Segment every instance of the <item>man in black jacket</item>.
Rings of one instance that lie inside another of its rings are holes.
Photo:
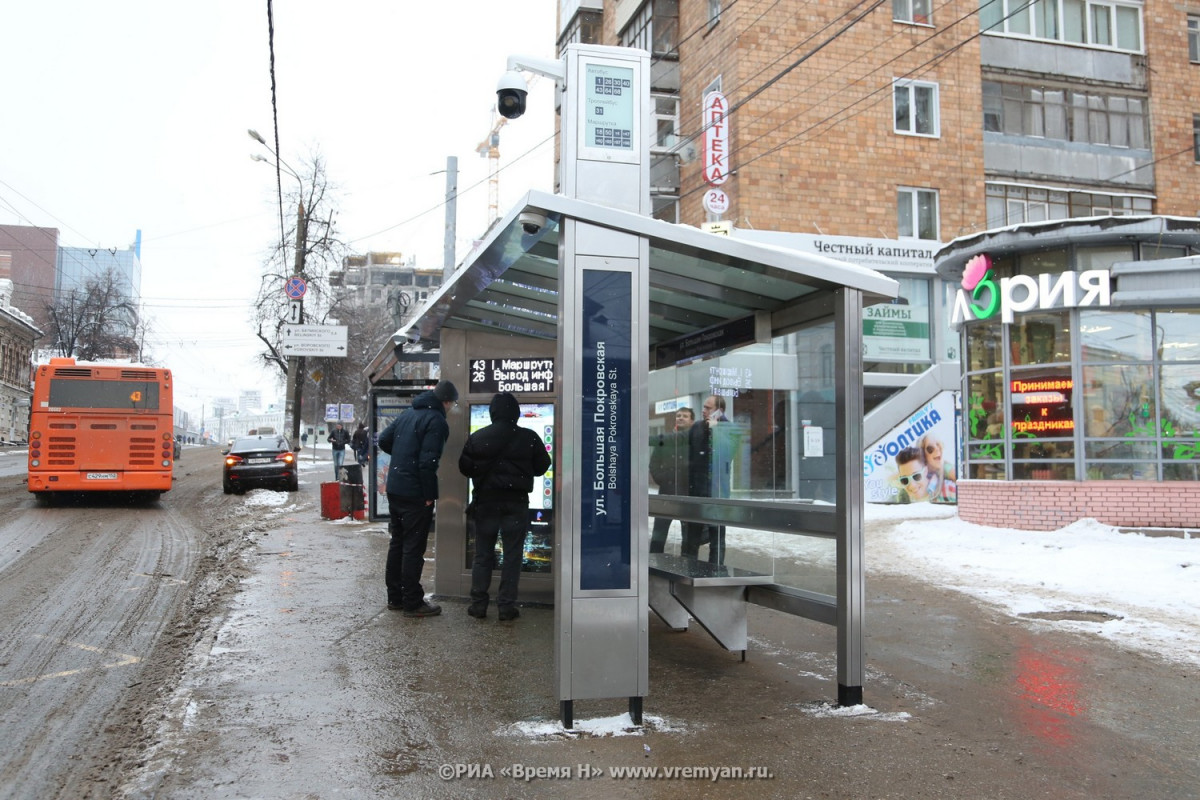
[[[502,542],[501,577],[498,592],[498,618],[503,621],[518,618],[516,603],[525,539],[529,526],[528,494],[532,491],[534,478],[544,474],[552,463],[543,441],[534,431],[516,425],[520,415],[519,403],[511,393],[499,393],[494,396],[489,407],[492,424],[477,431],[468,438],[459,460],[460,472],[473,480],[474,494],[469,512],[474,518],[475,546],[472,576],[470,615],[481,619],[486,616],[498,535]]]
[[[689,446],[688,431],[694,423],[695,413],[690,407],[681,407],[675,412],[675,429],[659,435],[653,439],[649,467],[651,476],[658,486],[660,495],[680,495],[688,493],[689,468]],[[654,517],[649,553],[660,553],[664,551],[672,520],[667,517]]]
[[[345,447],[351,440],[350,434],[344,429],[343,425],[339,422],[329,435],[328,440],[331,445],[335,474],[335,480],[341,480],[340,474],[344,461]]]
[[[386,482],[391,536],[386,566],[386,581],[389,609],[400,610],[408,617],[425,617],[440,614],[440,606],[426,602],[420,581],[438,488],[437,471],[449,430],[446,413],[457,404],[458,391],[450,381],[440,381],[433,390],[424,392],[414,399],[411,409],[401,414],[386,427],[377,440],[379,449],[391,456]]]

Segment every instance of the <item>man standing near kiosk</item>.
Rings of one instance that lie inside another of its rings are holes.
[[[498,618],[503,621],[515,619],[520,615],[516,605],[525,538],[529,528],[529,494],[533,489],[534,478],[544,474],[552,463],[542,439],[533,431],[519,426],[520,404],[511,393],[504,392],[494,395],[489,408],[492,423],[470,435],[459,459],[459,472],[473,480],[474,495],[467,514],[474,520],[475,549],[472,574],[470,616],[481,619],[486,617],[498,535],[503,543],[503,557],[498,595]]]
[[[447,412],[457,404],[458,392],[453,383],[443,380],[432,390],[424,392],[414,399],[411,409],[401,414],[386,427],[377,440],[379,449],[391,456],[386,482],[391,534],[385,573],[389,609],[402,611],[405,617],[426,617],[441,614],[440,606],[426,602],[420,581],[438,488],[437,472],[449,429],[446,418]]]

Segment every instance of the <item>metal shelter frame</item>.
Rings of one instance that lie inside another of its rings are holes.
[[[862,307],[898,296],[898,282],[870,269],[811,254],[735,239],[560,195],[531,191],[492,228],[486,238],[380,351],[365,371],[371,384],[387,384],[398,364],[430,358],[445,328],[548,340],[560,339],[564,321],[560,314],[560,237],[567,218],[639,237],[648,243],[650,257],[648,319],[634,321],[647,330],[649,371],[674,365],[681,342],[734,321],[751,319],[767,336],[780,335],[815,324],[833,322],[834,334],[836,501],[833,505],[779,500],[650,496],[651,515],[752,526],[758,529],[833,539],[836,553],[836,597],[778,585],[747,586],[747,601],[837,626],[838,702],[844,706],[861,702],[864,668],[863,470]]]

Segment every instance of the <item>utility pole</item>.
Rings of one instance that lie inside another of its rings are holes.
[[[290,436],[293,443],[299,442],[300,433],[305,361],[304,356],[291,356],[288,362],[286,398],[285,403],[285,420],[291,420]],[[302,199],[298,201],[295,253],[295,275],[305,280],[305,259],[307,220]],[[299,324],[304,324],[303,296],[296,301],[299,305]]]

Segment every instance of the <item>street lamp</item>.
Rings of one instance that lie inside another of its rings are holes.
[[[255,130],[249,129],[248,134],[267,149],[275,158],[274,163],[259,154],[251,154],[252,159],[276,166],[281,228],[281,248],[286,259],[286,236],[283,218],[280,171],[285,169],[298,182],[300,191],[298,199],[294,274],[305,280],[305,250],[307,238],[307,219],[303,203],[303,181],[295,171],[273,150]],[[303,356],[288,357],[287,382],[285,408],[285,423],[290,419],[291,425],[290,435],[293,443],[298,442],[300,434],[305,360]],[[302,297],[295,300],[298,306],[297,324],[304,324],[303,301]]]

